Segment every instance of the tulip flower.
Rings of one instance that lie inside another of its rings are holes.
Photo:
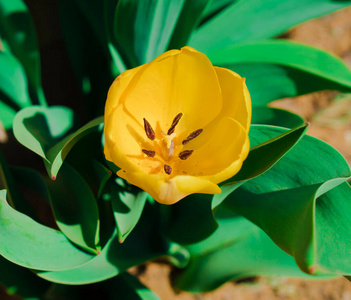
[[[185,47],[180,50],[171,50],[164,53],[151,62],[133,69],[126,71],[116,78],[109,90],[105,110],[105,157],[120,168],[117,175],[146,191],[158,202],[164,204],[173,204],[192,193],[218,194],[222,191],[217,184],[237,174],[249,152],[249,141],[248,134],[251,118],[251,99],[244,78],[230,70],[213,66],[208,58],[203,54],[190,47]]]

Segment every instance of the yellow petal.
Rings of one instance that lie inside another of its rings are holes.
[[[218,78],[211,63],[206,56],[196,51],[192,51],[188,48],[184,48],[180,51],[172,51],[173,55],[165,54],[162,59],[157,59],[147,65],[138,72],[138,77],[133,79],[133,86],[128,91],[128,96],[125,102],[126,110],[133,115],[136,119],[142,121],[145,117],[153,127],[158,121],[162,130],[167,131],[171,124],[174,117],[179,113],[184,113],[181,121],[177,127],[178,132],[186,131],[189,132],[203,127],[216,117],[221,110],[222,100]]]
[[[147,139],[143,126],[136,122],[133,117],[123,110],[123,105],[118,105],[110,114],[110,116],[107,120],[105,126],[105,151],[106,159],[113,161],[116,165],[122,169],[133,170],[140,170],[139,171],[152,174],[160,169],[160,163],[154,159],[147,157],[142,151],[142,149],[153,150],[153,145],[151,141]]]
[[[168,180],[165,176],[159,175],[146,175],[139,172],[129,172],[121,170],[116,174],[130,183],[139,187],[147,192],[159,203],[168,205],[173,204],[190,194],[197,193],[217,194],[221,192],[221,189],[215,184],[208,180],[201,178],[190,176],[178,176]]]
[[[115,79],[110,88],[108,92],[107,100],[105,106],[105,111],[104,115],[105,119],[108,118],[113,109],[117,107],[123,97],[124,99],[123,94],[124,94],[131,81],[137,73],[144,66],[140,66],[129,70],[128,70],[124,72]]]
[[[204,129],[203,136],[200,137],[206,142],[199,143],[200,147],[196,149],[197,143],[189,142],[184,149],[190,149],[194,151],[190,157],[186,160],[177,160],[174,169],[178,171],[178,174],[184,174],[203,177],[217,183],[229,178],[239,171],[243,161],[246,158],[249,151],[249,140],[246,131],[242,125],[234,119],[226,117],[220,120],[214,130],[208,133]]]
[[[251,105],[251,98],[245,83],[245,78],[241,78],[238,74],[228,69],[218,67],[214,67],[218,77],[221,88],[223,100],[222,112],[220,117],[228,116],[233,118],[239,122],[245,129],[248,133],[251,122],[251,114],[252,110]]]

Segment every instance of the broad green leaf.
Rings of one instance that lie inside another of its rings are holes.
[[[125,0],[121,0],[118,4],[115,16],[115,36],[117,44],[117,48],[128,63],[127,67],[130,68],[149,62],[167,50],[171,35],[175,27],[183,6],[184,0],[168,0],[164,1],[150,0],[145,1]]]
[[[337,89],[343,91],[349,91],[351,87],[351,70],[347,67],[343,61],[327,52],[316,48],[288,41],[275,40],[236,45],[213,52],[210,56],[211,61],[216,65],[228,67],[237,72],[242,71],[242,76],[247,76],[247,83],[251,93],[253,94],[253,105],[264,104],[279,97],[294,96],[319,90],[332,89]],[[257,73],[251,77],[251,74],[256,73],[255,64],[257,64]],[[302,75],[301,79],[298,75]],[[274,81],[276,77],[278,80]]]
[[[209,1],[209,4],[206,9],[204,13],[204,17],[205,21],[206,21],[212,17],[220,12],[228,6],[239,0],[211,0],[213,1]]]
[[[240,43],[271,38],[283,33],[288,29],[300,23],[351,5],[351,1],[344,0],[340,1],[328,0],[268,0],[264,1],[258,0],[243,0],[235,3],[222,11],[207,22],[196,31],[188,44],[201,52],[209,54],[216,50],[227,48],[228,46]]]
[[[127,273],[123,273],[113,278],[101,282],[88,285],[70,285],[54,284],[50,290],[46,294],[46,299],[62,299],[69,300],[86,299],[87,297],[90,299],[107,299],[130,300],[159,300],[159,298],[150,290],[143,285],[133,276]]]
[[[179,16],[170,41],[167,49],[178,49],[185,46],[192,32],[199,23],[204,12],[211,2],[210,0],[194,0],[190,1],[184,1],[183,7]]]
[[[78,142],[83,138],[90,134],[101,132],[103,128],[103,116],[91,121],[85,125],[75,132],[71,134],[57,144],[48,151],[47,156],[49,162],[47,164],[44,160],[46,168],[50,177],[54,179],[57,175],[66,157],[73,147]],[[97,147],[96,143],[94,146]]]
[[[47,160],[49,159],[47,153],[50,148],[61,140],[72,128],[74,120],[73,111],[66,107],[60,106],[56,106],[48,108],[41,106],[32,106],[23,109],[17,114],[14,120],[13,129],[16,139],[23,145]]]
[[[100,254],[87,263],[77,268],[65,271],[45,272],[38,272],[39,276],[47,280],[59,283],[68,284],[85,284],[97,282],[119,275],[129,268],[140,264],[148,260],[169,254],[169,251],[164,241],[160,239],[158,232],[158,221],[154,214],[154,207],[146,206],[142,216],[137,225],[123,244],[119,243],[117,232],[115,232],[109,241],[102,250]]]
[[[218,225],[214,217],[214,214],[211,208],[212,195],[195,194],[197,195],[191,195],[173,205],[167,206],[161,206],[161,217],[163,222],[164,234],[169,240],[182,245],[196,242],[206,238],[212,234],[216,229]],[[202,220],[198,222],[194,220]]]
[[[31,104],[27,88],[27,81],[24,70],[18,60],[10,53],[0,51],[0,63],[1,67],[0,76],[0,95],[2,99],[2,102],[14,109],[18,110]]]
[[[140,218],[144,208],[148,195],[147,193],[134,186],[131,185],[122,179],[118,178],[112,183],[111,192],[111,201],[115,219],[116,223],[118,239],[121,244],[132,231],[138,222]]]
[[[348,92],[349,88],[339,83],[322,77],[313,73],[302,70],[297,66],[291,67],[281,64],[259,63],[244,63],[232,64],[228,61],[223,67],[229,68],[247,79],[246,82],[254,106],[262,106],[267,104],[272,101],[283,98],[289,97],[293,97],[322,90],[336,90],[344,92]],[[320,66],[321,70],[323,70],[324,66]]]
[[[293,128],[299,126],[305,122],[303,118],[298,115],[293,113],[286,110],[275,108],[264,106],[253,106],[252,111],[252,117],[251,124],[260,124],[278,126],[289,128]]]
[[[11,262],[0,256],[0,268],[3,272],[0,272],[0,284],[6,289],[9,294],[15,294],[25,299],[41,299],[46,292],[49,288],[51,284],[35,275],[34,273],[27,269],[19,266]]]
[[[233,177],[224,182],[220,185],[222,190],[220,194],[213,196],[212,207],[214,209],[232,192],[247,181],[258,176],[263,174],[271,168],[294,147],[305,133],[307,129],[307,125],[300,126],[289,131],[284,131],[284,129],[278,127],[258,125],[250,127],[249,135],[250,139],[251,149],[247,158],[244,162],[240,171]]]
[[[351,194],[350,187],[345,182],[351,175],[350,168],[345,160],[335,149],[321,141],[306,135],[297,145],[266,173],[247,182],[228,196],[222,205],[247,218],[266,232],[278,246],[295,257],[296,262],[303,271],[313,274],[351,274],[351,265],[346,263],[345,253],[341,245],[350,238],[349,225],[350,206],[349,201]],[[267,131],[266,134],[276,135],[276,133]],[[337,205],[338,209],[330,210]],[[336,224],[336,219],[339,224],[345,224],[341,226]]]
[[[5,196],[6,194],[3,190],[0,195],[0,254],[14,263],[27,268],[42,270],[63,270],[73,268],[87,262],[94,257],[86,253],[73,246],[61,232],[37,223],[27,216],[14,210],[7,202]]]
[[[61,231],[72,241],[84,249],[93,253],[96,253],[96,246],[99,242],[99,217],[97,204],[94,196],[91,191],[89,186],[75,169],[67,164],[63,164],[59,175],[56,180],[49,182],[51,204],[55,216],[56,222]]]
[[[276,246],[268,236],[264,232],[247,220],[241,217],[233,217],[227,218],[217,217],[219,224],[218,230],[204,241],[187,246],[192,258],[189,265],[178,273],[178,276],[175,281],[175,286],[180,289],[196,293],[203,292],[207,292],[215,289],[229,280],[237,280],[260,275],[292,276],[305,277],[309,276],[299,270],[292,256],[289,255]]]
[[[0,117],[0,121],[5,130],[12,128],[13,120],[16,114],[16,110],[13,108],[7,105],[2,101],[0,99],[0,110],[1,114]]]
[[[28,9],[22,0],[13,0],[9,1],[2,1],[0,4],[0,36],[5,45],[5,51],[11,52],[21,63],[27,75],[31,96],[33,96],[37,103],[45,104],[45,100],[42,89],[41,83],[40,59],[34,26]]]

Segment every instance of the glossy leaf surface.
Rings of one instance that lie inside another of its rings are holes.
[[[43,270],[61,270],[73,268],[83,264],[92,259],[92,256],[83,252],[71,244],[61,232],[42,225],[34,221],[30,218],[18,212],[9,206],[6,200],[6,191],[2,190],[0,196],[0,224],[1,228],[0,235],[0,254],[9,260],[19,265],[29,268]]]
[[[92,251],[92,253],[96,253],[96,247],[99,242],[99,215],[96,200],[89,186],[78,172],[68,164],[64,164],[59,175],[55,181],[50,181],[49,183],[51,204],[55,217],[57,225],[66,236],[73,242],[77,244],[84,249]]]
[[[222,11],[198,29],[190,40],[189,45],[202,52],[209,54],[216,50],[226,48],[227,46],[249,41],[262,40],[274,37],[285,32],[289,28],[307,20],[321,16],[351,5],[351,1],[315,0],[287,0],[283,1],[277,0],[268,0],[264,1],[258,0],[246,0],[236,2]]]

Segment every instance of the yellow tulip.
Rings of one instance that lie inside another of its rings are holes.
[[[188,46],[178,50],[172,50],[164,53],[148,64],[126,71],[116,78],[109,90],[105,110],[105,157],[120,168],[117,175],[146,191],[158,202],[164,204],[173,204],[190,194],[196,193],[217,194],[222,191],[217,184],[237,174],[249,152],[249,141],[248,134],[251,118],[251,102],[244,78],[230,70],[213,66],[205,55]]]

